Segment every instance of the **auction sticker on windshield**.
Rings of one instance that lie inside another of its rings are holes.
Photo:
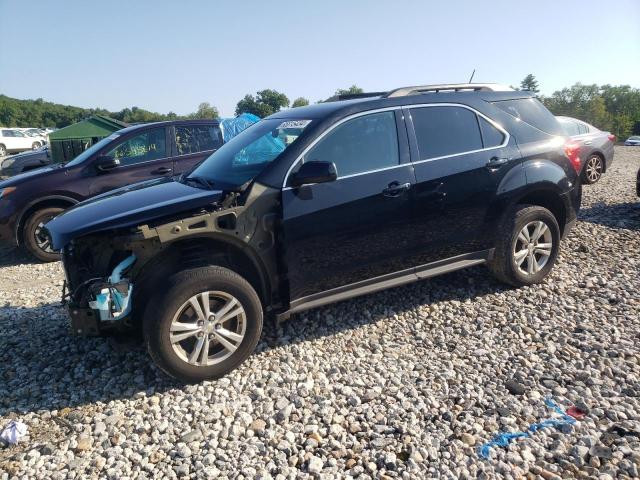
[[[279,129],[304,128],[310,123],[311,123],[311,120],[289,120],[291,121],[286,121],[281,123],[277,128]]]

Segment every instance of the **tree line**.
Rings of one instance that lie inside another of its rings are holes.
[[[615,134],[621,140],[633,134],[640,134],[640,89],[625,85],[585,85],[578,82],[572,86],[556,91],[550,96],[541,95],[538,81],[533,74],[528,74],[516,89],[533,91],[553,114],[574,117]],[[165,114],[149,111],[136,107],[128,108],[115,112],[111,112],[104,109],[89,109],[46,102],[42,99],[30,100],[20,100],[0,95],[0,126],[22,126],[63,127],[81,120],[93,114],[102,114],[129,123],[136,123],[177,119],[218,118],[219,113],[217,108],[208,103],[201,103],[196,111],[188,115],[180,116],[172,112]],[[252,113],[262,118],[270,115],[284,108],[309,105],[309,100],[303,97],[296,98],[291,102],[285,94],[272,89],[265,89],[252,94],[247,94],[237,103],[235,114]],[[355,94],[363,93],[363,89],[353,84],[350,88],[336,90],[335,95]],[[327,99],[315,102],[320,103]]]
[[[531,91],[536,93],[545,106],[555,115],[562,115],[580,119],[601,129],[615,134],[620,141],[633,134],[640,134],[640,89],[625,85],[614,86],[608,84],[599,86],[595,84],[586,85],[578,82],[572,86],[556,91],[550,96],[539,95],[539,83],[533,74],[528,74],[522,81],[519,89]]]
[[[52,127],[61,128],[77,122],[95,114],[107,116],[128,123],[141,123],[177,119],[202,119],[219,117],[219,113],[216,107],[206,102],[201,103],[196,111],[190,114],[181,116],[171,112],[164,114],[150,111],[136,107],[128,108],[113,112],[100,108],[84,108],[48,102],[40,98],[33,100],[22,100],[0,95],[0,126],[9,127]]]
[[[150,111],[137,107],[125,108],[119,111],[110,111],[100,108],[84,108],[48,102],[40,98],[33,100],[22,100],[0,95],[0,127],[52,127],[61,128],[82,120],[92,115],[104,115],[128,123],[140,123],[169,120],[184,119],[208,119],[220,117],[218,108],[206,102],[201,103],[196,111],[187,115],[178,115],[172,111],[166,114]],[[290,104],[288,97],[284,94],[270,89],[265,89],[254,95],[249,94],[239,101],[236,108],[236,115],[247,112],[252,113],[262,118],[270,115],[283,108],[304,106],[310,104],[308,99],[301,97],[297,98]],[[354,85],[348,89],[338,89],[335,94],[352,93],[361,93],[362,89]]]

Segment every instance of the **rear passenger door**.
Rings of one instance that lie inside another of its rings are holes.
[[[161,177],[170,177],[173,173],[173,161],[168,154],[167,129],[163,126],[138,131],[125,138],[108,151],[100,155],[110,157],[119,160],[120,164],[114,169],[102,172],[96,169],[94,165],[90,166],[93,177],[91,181],[89,192],[91,196],[120,187],[146,180]]]
[[[174,156],[174,170],[175,174],[181,174],[190,171],[199,163],[220,147],[223,142],[222,133],[220,127],[216,124],[208,124],[190,125],[175,125],[172,129]]]
[[[466,106],[451,104],[432,104],[405,108],[404,112],[408,122],[411,153],[417,180],[414,199],[414,216],[421,257],[415,261],[416,265],[492,248],[493,232],[489,231],[493,213],[492,208],[496,199],[498,187],[505,175],[520,158],[519,151],[507,133],[496,124]]]

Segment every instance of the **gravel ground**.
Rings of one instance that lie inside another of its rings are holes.
[[[184,387],[171,382],[152,366],[145,352],[138,347],[115,347],[107,340],[69,337],[66,315],[58,300],[63,276],[59,264],[36,265],[9,251],[0,252],[0,427],[17,418],[28,424],[30,435],[17,445],[0,450],[0,478],[72,478],[76,477],[143,478],[229,477],[234,478],[352,477],[367,478],[639,478],[640,462],[640,200],[635,197],[635,173],[640,165],[640,148],[616,147],[616,161],[598,185],[585,188],[581,220],[565,243],[553,275],[542,285],[511,290],[491,279],[482,266],[297,315],[277,330],[268,327],[257,351],[243,366],[222,380]],[[564,406],[574,402],[590,408],[586,418],[573,428],[543,430],[504,449],[494,449],[489,460],[480,459],[475,449],[499,431],[517,431],[553,415],[543,402],[548,395]]]

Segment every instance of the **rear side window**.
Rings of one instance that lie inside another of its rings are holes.
[[[182,155],[218,149],[222,144],[222,134],[220,128],[215,125],[201,125],[197,126],[175,126],[175,137],[177,152],[178,155]]]
[[[414,108],[410,110],[418,143],[419,155],[421,160],[458,154],[483,149],[482,139],[476,114],[472,111],[461,107],[441,106]]]
[[[579,135],[580,131],[578,123],[574,121],[568,120],[559,120],[560,123],[564,131],[567,135],[572,136]]]
[[[505,135],[493,125],[485,119],[479,116],[478,117],[478,121],[479,119],[483,140],[484,148],[493,148],[502,145],[505,139]]]
[[[305,156],[305,161],[326,161],[335,163],[339,177],[360,173],[392,166],[399,164],[398,142],[396,125],[394,112],[383,112],[358,117],[341,124],[319,141]]]
[[[535,98],[525,98],[523,99],[518,99],[493,102],[494,105],[515,118],[543,132],[554,135],[564,135],[563,130],[556,118],[551,113],[540,101]]]

